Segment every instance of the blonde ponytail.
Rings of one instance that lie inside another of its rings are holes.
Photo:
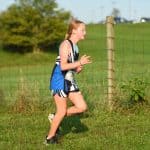
[[[66,32],[65,39],[69,39],[72,33],[73,29],[77,29],[80,24],[85,24],[85,23],[79,20],[73,19],[70,23],[68,27],[67,34]]]

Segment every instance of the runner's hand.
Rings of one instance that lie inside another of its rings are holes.
[[[90,60],[90,56],[84,55],[82,56],[81,56],[80,60],[80,64],[83,65],[87,64],[92,63],[91,58]]]

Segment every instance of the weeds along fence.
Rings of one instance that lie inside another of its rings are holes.
[[[149,49],[150,45],[149,35],[150,31],[148,29],[149,24],[124,24],[118,25],[117,23],[114,27],[114,22],[113,17],[109,16],[111,17],[107,17],[107,39],[108,61],[108,105],[110,110],[114,109],[113,108],[113,104],[115,103],[116,95],[120,97],[119,100],[123,99],[127,102],[128,101],[124,99],[130,99],[139,100],[144,99],[149,100],[150,98],[150,93],[149,95],[150,87],[150,79],[149,75],[150,71],[150,53]],[[119,89],[123,89],[127,92],[122,95],[121,94],[121,90]]]
[[[8,66],[0,68],[1,72],[1,79],[0,77],[1,82],[0,87],[0,91],[1,101],[5,101],[9,103],[10,104],[14,102],[19,98],[22,97],[21,100],[24,96],[24,98],[32,100],[36,98],[36,101],[44,98],[42,97],[49,94],[48,88],[49,78],[49,70],[50,66],[46,65],[19,65],[15,66],[17,65],[13,66]]]
[[[126,92],[124,95],[120,95],[121,100],[125,99],[124,100],[130,97],[135,96],[134,98],[138,100],[137,95],[138,95],[142,98],[143,96],[146,100],[150,101],[150,92],[149,94],[150,88],[150,49],[149,51],[150,45],[150,40],[149,38],[150,32],[149,28],[150,24],[116,24],[114,28],[115,34],[115,81],[116,93],[122,93],[120,92],[122,89],[123,85],[126,85]]]
[[[149,93],[150,71],[150,50],[149,52],[150,45],[149,34],[150,36],[149,24],[115,24],[114,27],[114,66],[114,73],[115,86],[119,87],[123,82],[128,80],[133,77],[139,77],[145,79],[148,86],[146,94],[150,97]],[[92,64],[85,66],[83,72],[79,75],[76,76],[79,86],[85,98],[89,104],[91,108],[98,106],[103,103],[108,101],[107,97],[108,91],[108,63],[107,54],[106,37],[106,24],[99,24],[95,25],[91,24],[87,26],[87,35],[85,40],[79,43],[80,52],[80,56],[84,54],[90,55],[92,59]],[[33,63],[26,65],[9,65],[0,65],[0,101],[6,102],[10,104],[14,103],[18,99],[26,97],[28,100],[32,100],[46,103],[52,100],[49,89],[49,80],[50,76],[54,63],[54,58],[52,60],[42,64],[32,65]],[[13,56],[7,61],[13,61]],[[54,57],[49,54],[49,58]]]

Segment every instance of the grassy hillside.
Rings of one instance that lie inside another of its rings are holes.
[[[92,57],[93,63],[85,67],[83,72],[79,75],[76,76],[81,90],[87,102],[89,109],[84,115],[65,118],[61,126],[61,131],[60,144],[46,147],[43,143],[48,130],[49,123],[47,117],[49,113],[55,111],[54,103],[48,89],[49,85],[49,79],[56,55],[56,53],[50,53],[28,54],[23,55],[8,53],[0,51],[0,103],[0,118],[0,129],[1,133],[0,138],[0,149],[27,150],[47,149],[62,150],[77,150],[130,150],[146,150],[150,149],[150,114],[149,105],[145,104],[141,105],[137,105],[131,109],[118,112],[108,112],[106,108],[107,100],[107,61],[106,38],[106,30],[104,25],[89,25],[87,28],[87,39],[79,43],[80,51],[81,55],[86,53]],[[150,24],[124,24],[115,26],[115,52],[116,84],[118,85],[124,81],[136,76],[146,79],[148,84],[150,80],[149,76],[150,70],[150,53],[149,49],[150,45],[150,41],[149,37],[150,33]],[[148,99],[149,97],[149,86],[146,92]],[[26,108],[19,108],[22,104]],[[21,99],[21,103],[17,102]]]

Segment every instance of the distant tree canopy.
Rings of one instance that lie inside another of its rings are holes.
[[[60,40],[62,40],[66,31],[66,24],[70,17],[70,12],[65,11],[61,9],[58,9],[58,7],[55,1],[56,0],[15,0],[15,4],[11,5],[8,9],[0,14],[0,43],[1,43],[3,47],[7,48],[21,52],[28,51],[34,51],[32,52],[42,51],[49,47],[56,45]]]

